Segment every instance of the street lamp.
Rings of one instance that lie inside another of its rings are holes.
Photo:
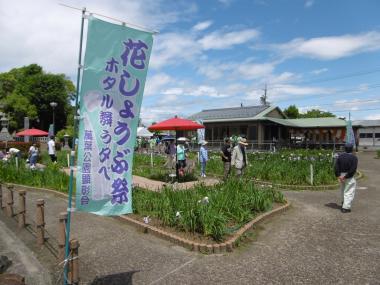
[[[55,132],[55,107],[59,104],[55,102],[51,102],[50,105],[52,107],[53,111],[53,136]]]

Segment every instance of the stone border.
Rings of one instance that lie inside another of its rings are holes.
[[[183,238],[179,236],[158,228],[132,218],[126,215],[119,216],[118,218],[142,230],[147,233],[151,233],[157,237],[165,239],[173,243],[186,248],[193,251],[197,251],[208,254],[217,253],[232,252],[234,248],[236,248],[239,241],[242,235],[259,223],[277,214],[286,211],[291,205],[289,201],[286,204],[279,207],[268,212],[262,214],[258,216],[243,226],[236,232],[233,235],[230,239],[222,243],[204,244],[206,243],[198,243],[188,239]]]

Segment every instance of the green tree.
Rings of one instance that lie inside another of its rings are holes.
[[[337,117],[333,113],[319,110],[320,109],[313,109],[309,110],[305,113],[301,113],[300,116],[300,118],[313,118],[330,117]]]
[[[70,103],[71,96],[75,92],[75,88],[72,82],[62,74],[57,74],[45,73],[40,65],[33,64],[19,68],[15,68],[5,73],[0,74],[0,99],[4,106],[4,111],[9,113],[11,121],[11,129],[19,129],[23,128],[23,117],[27,116],[31,118],[31,126],[47,130],[53,119],[53,110],[49,103],[54,102],[58,104],[54,111],[55,113],[55,127],[56,131],[62,129],[66,126],[72,124],[72,118],[68,118],[69,113],[73,118],[73,108]]]
[[[299,118],[300,114],[298,108],[294,105],[290,105],[288,108],[284,109],[284,114],[290,119],[295,119]]]

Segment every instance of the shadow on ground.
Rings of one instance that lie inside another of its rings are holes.
[[[341,205],[339,205],[335,203],[329,203],[325,204],[325,206],[333,209],[341,210]]]
[[[126,272],[108,275],[103,276],[95,278],[90,285],[131,285],[132,283],[132,277],[134,273],[135,273],[140,271],[129,271],[131,272]]]

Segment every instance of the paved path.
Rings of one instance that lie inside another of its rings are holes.
[[[199,183],[203,183],[206,185],[213,185],[219,183],[220,180],[211,177],[203,178],[199,178],[199,181],[194,181],[178,183],[176,182],[172,183],[168,183],[160,181],[154,180],[139,176],[133,175],[132,179],[132,183],[137,186],[148,189],[154,191],[161,191],[162,188],[166,185],[173,185],[174,188],[179,190],[183,190],[191,188],[196,184]],[[63,169],[66,174],[70,175],[70,168],[65,168]],[[74,176],[76,176],[76,168],[74,168]]]
[[[358,190],[352,213],[343,214],[332,204],[341,202],[338,191],[314,192],[305,191],[299,192],[289,191],[285,194],[293,204],[292,209],[282,215],[262,224],[252,237],[255,241],[246,243],[232,253],[208,256],[192,252],[150,235],[146,235],[118,220],[84,213],[74,213],[72,232],[80,241],[80,255],[81,277],[84,284],[236,284],[380,284],[380,178],[379,174],[380,160],[373,159],[374,153],[361,153],[359,157],[360,168],[367,177],[359,182],[359,186],[368,188]],[[47,226],[48,232],[56,233],[56,222],[59,212],[65,209],[66,201],[52,193],[28,192],[28,211],[34,215],[32,206],[30,201],[42,197],[46,200]]]

